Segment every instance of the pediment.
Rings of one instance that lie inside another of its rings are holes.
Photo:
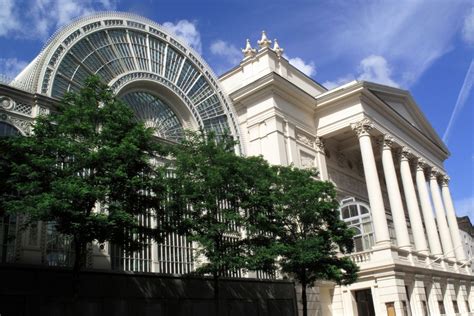
[[[446,146],[420,109],[411,95],[408,91],[370,83],[366,83],[369,90],[378,98],[388,106],[397,114],[414,127],[434,143],[447,152],[449,152]]]

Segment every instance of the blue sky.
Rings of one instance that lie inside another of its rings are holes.
[[[400,87],[409,90],[439,135],[446,141],[452,155],[444,164],[451,178],[451,191],[459,215],[468,215],[474,223],[474,93],[472,88],[474,80],[474,6],[471,0],[327,1],[297,0],[249,1],[245,0],[185,1],[178,0],[168,1],[147,0],[142,1],[96,0],[0,0],[0,73],[12,78],[37,55],[48,38],[59,28],[75,18],[95,11],[114,10],[132,12],[149,18],[170,28],[197,50],[218,74],[238,64],[247,37],[255,46],[262,30],[266,30],[271,39],[277,38],[290,62],[317,81],[330,88],[354,79],[362,79]]]

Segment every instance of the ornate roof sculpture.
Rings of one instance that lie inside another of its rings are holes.
[[[164,27],[148,19],[128,13],[106,12],[81,18],[60,30],[50,39],[41,52],[15,79],[12,83],[33,93],[39,93],[56,98],[61,97],[65,92],[78,90],[85,78],[95,73],[113,88],[115,93],[130,105],[140,119],[145,119],[146,124],[157,128],[157,135],[174,141],[179,138],[184,128],[212,130],[219,134],[227,130],[236,138],[239,139],[239,130],[231,103],[211,69],[193,49],[176,38]]]

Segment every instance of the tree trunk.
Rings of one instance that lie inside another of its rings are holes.
[[[307,300],[306,285],[307,287],[306,277],[304,273],[302,280],[301,281],[302,291],[301,295],[303,311],[303,316],[307,316],[308,312],[307,311]]]

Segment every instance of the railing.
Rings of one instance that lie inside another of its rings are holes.
[[[372,256],[373,251],[371,250],[367,250],[369,251],[364,251],[350,254],[350,256],[351,260],[355,263],[362,263],[370,261]]]

